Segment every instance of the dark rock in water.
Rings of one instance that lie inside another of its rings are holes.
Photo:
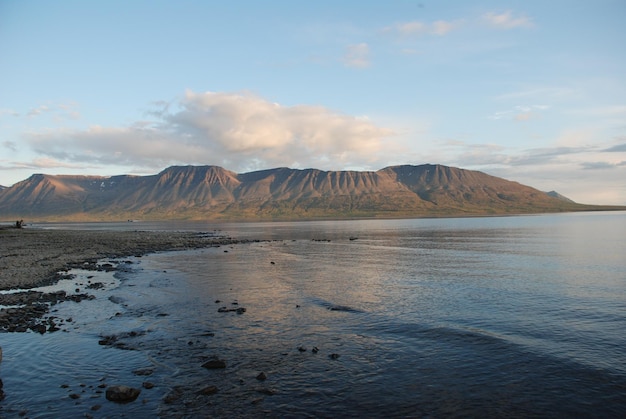
[[[329,355],[329,358],[334,360],[339,358],[340,356],[340,355],[336,353],[333,353]]]
[[[305,352],[308,350],[305,347],[301,346],[296,349],[299,349],[297,350],[301,352]]]
[[[100,340],[98,342],[99,345],[104,345],[108,346],[112,345],[117,341],[117,337],[113,335],[109,336],[102,336],[104,337]]]
[[[218,388],[215,386],[211,385],[201,389],[198,393],[198,394],[203,395],[212,395],[217,393],[218,392]]]
[[[121,304],[124,300],[122,298],[115,296],[111,296],[107,299],[113,303],[116,304]]]
[[[37,325],[30,326],[30,329],[37,333],[44,334],[46,331],[47,330],[45,325],[41,324],[37,324]]]
[[[271,389],[267,388],[261,388],[256,390],[258,392],[262,394],[269,395],[274,395],[276,394],[276,390]]]
[[[131,346],[125,342],[120,340],[123,339],[133,338],[145,335],[146,331],[131,331],[129,332],[121,333],[117,335],[104,336],[98,341],[99,345],[110,346],[114,346],[115,348],[127,350],[133,350],[137,348]]]
[[[260,372],[262,373],[259,373],[256,377],[257,380],[262,381],[266,380],[267,378],[266,374],[264,372]]]
[[[218,359],[214,359],[208,361],[203,364],[202,365],[203,368],[212,369],[221,369],[226,368],[226,362],[223,360]]]
[[[347,306],[336,305],[330,307],[329,310],[334,311],[345,311],[350,312],[348,311],[353,311],[355,310]]]
[[[142,387],[146,389],[151,389],[155,387],[154,383],[146,381],[142,383]]]
[[[136,400],[142,390],[122,385],[117,385],[108,387],[106,391],[106,396],[107,400],[115,402],[122,403],[130,402]]]
[[[320,350],[316,347],[313,347],[312,350],[313,353],[318,353],[319,351]]]
[[[165,404],[171,404],[175,402],[180,399],[183,395],[183,391],[180,387],[176,387],[162,399]]]
[[[80,398],[80,395],[75,393],[71,393],[73,394],[69,394],[69,397],[72,399],[76,399]]]
[[[246,308],[242,307],[235,308],[221,307],[218,310],[219,313],[234,312],[235,312],[238,314],[242,314],[246,312]],[[238,303],[234,303],[232,304],[236,304]]]
[[[148,376],[153,374],[154,370],[150,368],[146,368],[144,369],[138,369],[133,371],[133,374],[139,376]]]
[[[97,405],[93,405],[91,408],[92,411],[98,411],[102,406],[103,405],[95,404]]]
[[[101,271],[108,271],[106,272],[114,271],[115,269],[115,268],[112,264],[108,263],[105,263],[101,265],[98,270]]]

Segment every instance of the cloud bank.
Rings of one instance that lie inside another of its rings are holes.
[[[347,115],[319,106],[304,105],[286,106],[271,102],[250,93],[223,93],[211,92],[197,93],[189,90],[182,98],[172,103],[161,104],[161,109],[151,112],[153,120],[137,122],[126,127],[111,127],[93,126],[84,130],[57,129],[27,134],[26,139],[38,154],[64,162],[157,168],[173,164],[216,164],[239,172],[279,166],[337,169],[348,167],[374,167],[382,155],[393,151],[385,140],[395,134],[392,130],[378,126],[368,119]]]

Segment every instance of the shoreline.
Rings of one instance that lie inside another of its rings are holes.
[[[119,259],[132,256],[138,257],[161,251],[179,251],[249,242],[205,233],[189,232],[63,230],[27,229],[20,228],[0,228],[0,291],[19,290],[11,293],[0,293],[0,318],[0,332],[25,332],[29,330],[43,334],[60,330],[59,320],[49,314],[52,305],[69,300],[77,302],[95,297],[89,294],[89,288],[95,288],[103,285],[98,283],[90,284],[81,294],[67,294],[63,291],[46,293],[32,290],[39,287],[56,284],[59,280],[72,278],[70,270],[77,268],[94,271],[105,270],[117,270],[127,262],[99,263],[104,259]]]
[[[0,290],[27,289],[53,284],[60,279],[59,273],[88,264],[93,264],[103,258],[119,258],[131,256],[140,256],[161,251],[176,251],[241,243],[245,241],[219,236],[204,232],[119,231],[101,230],[60,230],[0,228]]]

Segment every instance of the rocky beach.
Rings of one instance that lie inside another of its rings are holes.
[[[12,226],[1,226],[0,231],[0,290],[20,290],[12,293],[0,293],[0,323],[0,332],[25,332],[29,330],[40,333],[59,331],[54,318],[45,317],[51,306],[60,302],[70,300],[77,302],[93,298],[88,291],[103,285],[97,283],[87,284],[85,292],[68,295],[62,291],[47,293],[32,290],[32,288],[53,284],[62,279],[70,279],[69,270],[75,268],[97,271],[110,271],[121,269],[128,261],[117,260],[115,264],[98,262],[104,258],[119,259],[130,256],[139,256],[159,251],[192,249],[230,244],[240,242],[229,238],[219,237],[209,233],[128,231],[46,230],[42,229],[16,228]]]
[[[117,260],[130,256],[140,256],[158,251],[191,249],[232,244],[240,241],[205,233],[136,231],[94,231],[54,230],[2,227],[0,231],[0,290],[17,290],[10,293],[0,293],[0,324],[0,332],[25,332],[29,330],[40,333],[53,332],[59,330],[57,323],[54,318],[46,317],[51,305],[68,300],[79,302],[84,299],[93,299],[88,290],[97,288],[103,284],[89,283],[82,292],[69,295],[62,291],[47,293],[32,290],[32,288],[53,284],[62,279],[72,279],[68,271],[75,268],[96,271],[111,271],[122,269],[129,261]],[[104,258],[113,259],[114,263],[98,263]]]
[[[69,279],[68,270],[75,268],[90,270],[117,270],[124,266],[125,261],[118,261],[117,265],[97,262],[105,258],[116,259],[131,256],[139,256],[160,251],[184,250],[238,243],[241,241],[230,238],[219,237],[209,233],[138,231],[51,230],[41,229],[17,228],[12,226],[2,226],[0,230],[0,290],[8,290],[19,289],[23,291],[6,294],[0,293],[0,306],[13,306],[0,309],[0,331],[23,332],[30,330],[41,333],[58,330],[56,323],[49,319],[40,320],[49,310],[50,306],[62,301],[70,300],[79,302],[83,299],[94,298],[87,292],[68,296],[65,292],[45,293],[28,290],[36,287],[53,284],[61,279]],[[87,290],[97,288],[98,283],[87,285]]]
[[[19,288],[24,289],[50,284],[59,279],[59,273],[75,267],[84,267],[95,264],[97,260],[105,258],[121,258],[129,256],[139,256],[154,252],[172,250],[183,250],[237,243],[240,241],[229,238],[219,237],[209,233],[138,231],[52,230],[8,227],[0,227],[0,291]]]
[[[204,232],[112,231],[40,229],[23,228],[19,223],[14,226],[0,226],[0,292],[0,332],[33,332],[42,334],[56,332],[73,320],[58,318],[50,313],[52,306],[64,301],[78,302],[95,298],[89,291],[104,287],[102,283],[89,281],[82,289],[77,288],[75,293],[69,294],[64,291],[43,292],[32,289],[54,284],[63,279],[72,279],[71,269],[93,271],[121,271],[130,263],[125,257],[137,257],[156,252],[195,249],[241,243],[241,241]],[[137,397],[137,389],[120,386],[107,389],[107,399],[119,402],[129,401]],[[0,379],[0,401],[4,399],[3,384]],[[0,362],[2,359],[2,349],[0,345]]]

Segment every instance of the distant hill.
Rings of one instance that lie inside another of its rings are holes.
[[[555,191],[550,191],[546,193],[552,197],[559,199],[566,202],[573,203],[574,203],[574,201],[562,195]]]
[[[614,209],[626,209],[626,207],[603,207],[578,204],[553,192],[548,193],[477,171],[429,164],[394,166],[375,171],[324,171],[313,169],[302,170],[279,168],[240,174],[215,166],[172,166],[155,175],[145,176],[122,175],[109,177],[36,174],[0,192],[0,219],[53,220],[197,219],[228,220],[250,219],[255,220],[368,217],[405,217],[487,215]]]

